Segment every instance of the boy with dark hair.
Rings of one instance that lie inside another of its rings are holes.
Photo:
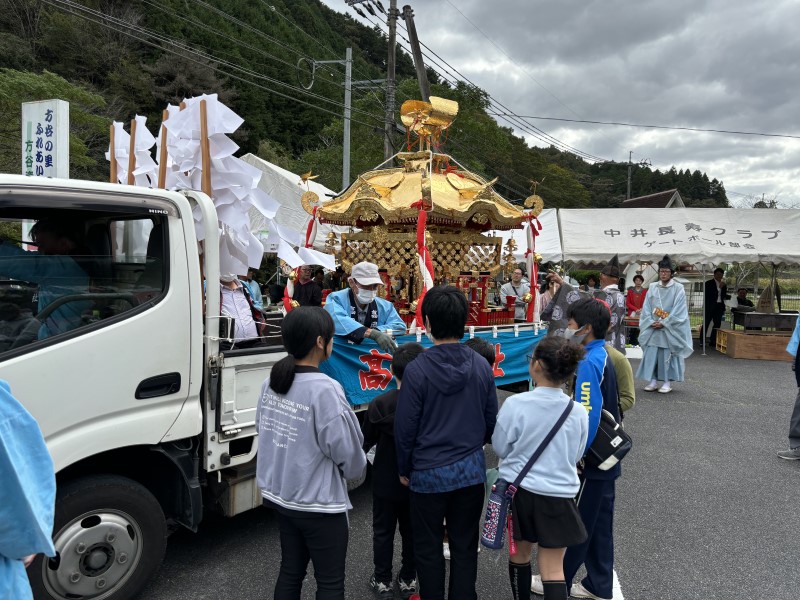
[[[486,359],[492,369],[493,369],[496,358],[495,348],[493,344],[484,338],[480,337],[475,337],[466,341],[464,345],[472,349],[484,358]]]
[[[489,442],[494,429],[498,407],[492,369],[477,353],[460,343],[467,322],[468,306],[463,294],[452,286],[436,286],[426,293],[421,310],[424,326],[434,345],[406,368],[400,393],[395,422],[396,445],[400,478],[411,490],[411,518],[414,531],[414,546],[421,597],[425,600],[444,600],[445,561],[441,551],[446,518],[451,554],[451,564],[448,597],[460,600],[476,600],[477,556],[479,525],[483,504],[486,469],[483,445]]]
[[[564,573],[568,590],[581,564],[586,565],[587,577],[571,586],[570,595],[576,598],[611,599],[613,595],[613,519],[615,495],[615,480],[622,474],[619,463],[607,471],[586,465],[581,474],[581,487],[578,497],[578,508],[589,536],[584,543],[568,547],[564,560]],[[564,336],[583,345],[587,354],[578,366],[575,384],[575,400],[583,405],[589,413],[589,427],[586,449],[591,445],[597,432],[602,409],[608,411],[620,422],[619,401],[616,373],[605,348],[605,336],[611,321],[611,312],[607,303],[590,297],[570,305],[567,314],[569,321]],[[534,593],[543,594],[542,576],[533,576],[531,589]]]
[[[401,484],[398,475],[394,433],[394,425],[398,396],[406,366],[424,351],[423,345],[413,342],[400,345],[393,355],[391,369],[398,387],[376,397],[369,405],[362,427],[364,438],[363,448],[366,452],[373,446],[377,446],[372,471],[373,509],[373,547],[374,573],[369,583],[377,599],[394,599],[392,584],[392,565],[395,529],[399,526],[402,543],[402,565],[396,581],[403,599],[407,599],[417,590],[416,571],[413,548],[413,537],[410,521],[409,489]]]

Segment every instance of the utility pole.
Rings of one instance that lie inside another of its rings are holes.
[[[632,167],[632,151],[630,151],[629,154],[628,170],[627,179],[627,192],[626,199],[631,199],[631,189]]]
[[[328,64],[343,64],[345,68],[344,95],[343,138],[342,186],[342,190],[346,189],[350,183],[350,157],[351,135],[352,89],[353,84],[352,77],[352,48],[348,46],[344,60],[333,60],[317,61],[304,58],[300,58],[298,62],[298,75],[300,65],[307,62],[311,68],[311,82],[307,85],[301,81],[301,86],[305,89],[309,90],[313,87],[316,68],[317,65]],[[369,82],[355,82],[358,83],[371,83]]]
[[[403,7],[403,17],[406,23],[406,28],[409,35],[409,41],[411,48],[418,80],[423,101],[428,102],[430,98],[430,87],[427,76],[414,21],[414,12],[408,4]]]
[[[350,183],[350,154],[351,132],[352,89],[352,48],[347,46],[345,61],[345,89],[344,98],[345,104],[343,130],[343,161],[342,184],[342,190],[346,189]]]
[[[386,91],[386,102],[384,144],[384,160],[388,160],[394,153],[394,149],[391,142],[395,127],[395,61],[396,39],[396,24],[399,13],[397,6],[397,0],[390,0],[390,7],[388,13],[387,23],[389,31],[388,44],[387,74]]]
[[[396,23],[400,14],[397,8],[397,0],[390,0],[390,7],[387,13],[388,41],[387,75],[386,82],[386,104],[384,128],[384,161],[392,157],[395,151],[391,142],[396,126],[395,113],[395,80],[396,74],[395,70],[396,58],[395,52],[396,48]],[[363,16],[356,6],[369,0],[345,0],[348,6],[352,7]]]
[[[634,165],[632,162],[632,151],[630,151],[629,154],[628,170],[627,181],[627,193],[626,200],[631,198],[632,168]],[[634,166],[644,167],[648,167],[652,165],[650,159],[644,159],[640,161]]]

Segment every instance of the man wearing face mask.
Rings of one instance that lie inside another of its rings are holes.
[[[397,346],[391,335],[386,333],[389,329],[396,334],[405,334],[406,326],[391,303],[377,296],[377,289],[383,283],[379,275],[377,265],[367,262],[362,262],[353,266],[348,289],[330,293],[327,298],[325,308],[334,319],[336,335],[344,337],[353,343],[360,344],[364,338],[373,339],[384,352],[392,352]]]
[[[577,598],[612,599],[614,554],[613,535],[613,519],[615,496],[615,482],[621,473],[620,463],[605,471],[586,464],[580,474],[581,486],[578,496],[578,509],[589,536],[582,544],[568,547],[564,560],[564,572],[567,585],[571,585],[570,596]],[[597,433],[602,409],[610,412],[616,421],[620,422],[619,399],[616,373],[612,362],[605,349],[605,336],[611,322],[611,311],[607,302],[594,298],[586,298],[572,303],[567,310],[567,326],[563,336],[583,345],[586,352],[577,369],[574,391],[575,400],[584,406],[589,414],[589,427],[586,448],[590,447]],[[541,576],[533,576],[531,590],[541,595],[543,591]],[[572,581],[582,563],[586,568],[586,577],[573,585]]]
[[[563,280],[558,273],[552,272],[547,275],[548,281],[553,281],[559,284],[559,289],[554,298],[555,302],[552,312],[552,318],[549,323],[548,335],[560,335],[567,324],[566,316],[570,305],[583,298],[591,297],[604,301],[611,309],[611,325],[604,338],[618,351],[625,355],[624,318],[626,314],[626,303],[625,296],[619,290],[620,269],[618,257],[616,254],[601,271],[600,280],[603,289],[596,289],[590,288],[587,293],[577,290]]]
[[[261,311],[256,308],[247,286],[235,274],[220,274],[220,290],[221,314],[234,318],[233,343],[226,341],[221,342],[221,348],[226,349],[235,348],[249,348],[265,345],[261,338],[265,325]]]

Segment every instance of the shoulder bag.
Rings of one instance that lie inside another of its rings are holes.
[[[487,502],[483,531],[481,537],[481,544],[490,549],[502,549],[504,544],[504,535],[506,527],[511,530],[511,516],[509,509],[515,493],[529,471],[547,446],[566,420],[575,402],[571,400],[547,435],[537,448],[527,463],[520,472],[514,482],[510,483],[503,479],[498,479],[492,487],[492,491]]]

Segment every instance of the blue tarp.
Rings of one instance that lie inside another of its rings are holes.
[[[356,405],[368,403],[379,394],[397,387],[390,371],[391,355],[380,350],[376,343],[368,339],[357,345],[349,342],[338,336],[334,340],[334,344],[331,357],[320,365],[321,370],[341,383],[351,404]],[[529,375],[526,357],[545,334],[542,330],[538,334],[530,330],[521,330],[516,337],[513,331],[499,332],[495,338],[491,331],[475,333],[475,337],[483,337],[495,346],[496,359],[494,368],[497,385],[507,384],[529,380]],[[395,338],[398,344],[417,341],[416,335],[408,335]],[[429,348],[433,344],[424,335],[419,342],[424,346]],[[466,334],[462,341],[466,341],[470,337]]]

